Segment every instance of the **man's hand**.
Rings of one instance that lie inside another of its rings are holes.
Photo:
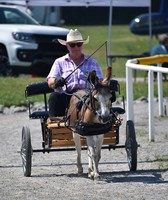
[[[66,80],[62,77],[57,77],[55,80],[55,87],[64,87],[62,86],[66,85]]]

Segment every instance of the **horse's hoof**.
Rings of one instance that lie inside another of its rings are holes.
[[[100,181],[101,179],[100,175],[96,175],[98,176],[94,176],[94,181]]]
[[[91,172],[92,173],[88,173],[88,178],[92,179],[90,180],[99,181],[101,179],[100,175],[95,175],[95,174]]]
[[[79,176],[83,174],[83,168],[81,167],[80,169],[79,167],[77,171]]]
[[[92,179],[93,181],[94,179],[94,173],[92,171],[88,173],[88,178]]]

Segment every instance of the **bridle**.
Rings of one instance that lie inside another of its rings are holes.
[[[81,110],[82,106],[85,106],[84,112],[85,111],[88,109],[95,115],[98,115],[98,112],[94,109],[93,105],[92,101],[93,103],[93,98],[92,94],[94,90],[93,89],[88,92],[88,93],[81,97],[75,93],[73,95],[78,98],[79,101],[78,101],[76,105],[77,111],[77,117],[78,115]],[[83,114],[84,116],[84,113]]]
[[[75,93],[73,94],[77,99],[78,97],[78,101],[75,106],[74,104],[74,110],[72,111],[73,113],[76,109],[76,119],[74,127],[69,127],[75,129],[76,132],[82,136],[96,135],[103,134],[110,131],[112,128],[113,122],[113,118],[109,116],[109,120],[104,124],[100,123],[87,123],[83,121],[84,116],[85,114],[85,112],[88,108],[96,117],[97,115],[99,119],[101,118],[101,114],[95,109],[94,104],[94,100],[95,102],[93,95],[94,89],[93,89],[83,96],[82,97]],[[70,120],[71,115],[72,113],[68,116],[67,117],[67,121]],[[110,116],[112,114],[111,112]],[[83,106],[83,110],[82,108]],[[80,113],[81,112],[83,113]]]
[[[82,96],[80,96],[76,93],[71,94],[71,95],[76,97],[78,100],[78,101],[75,106],[77,106],[76,107],[77,117],[76,121],[77,120],[83,120],[84,115],[86,110],[88,109],[96,116],[98,116],[99,120],[103,118],[102,117],[101,114],[97,111],[95,103],[95,101],[97,101],[94,97],[94,95],[93,95],[97,90],[96,88],[92,88],[92,89],[87,92],[89,93],[87,93],[81,97]],[[81,118],[79,118],[79,114],[82,110],[82,108],[84,105],[83,111],[81,115]],[[111,119],[111,117],[109,117],[109,122]],[[67,116],[68,119],[71,116]],[[110,114],[111,115],[112,115],[111,111]],[[74,106],[74,111],[75,109],[75,108]]]

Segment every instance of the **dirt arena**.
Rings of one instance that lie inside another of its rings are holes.
[[[134,104],[135,116],[135,126],[137,141],[140,146],[138,149],[138,163],[136,172],[129,172],[127,158],[125,149],[118,149],[110,151],[106,149],[102,150],[102,158],[99,167],[101,178],[100,182],[91,180],[87,177],[88,160],[86,151],[82,151],[82,157],[84,170],[84,174],[79,177],[76,173],[76,152],[53,152],[44,154],[42,153],[34,153],[32,160],[32,177],[23,177],[22,162],[19,152],[21,145],[21,133],[23,124],[29,126],[31,133],[32,143],[33,149],[41,148],[41,132],[39,120],[29,120],[27,112],[12,114],[0,114],[0,133],[1,137],[0,144],[0,199],[3,200],[40,200],[62,200],[66,199],[71,200],[110,200],[114,199],[121,200],[144,200],[159,199],[166,200],[168,195],[168,117],[158,118],[158,106],[155,102],[155,142],[148,142],[148,103],[140,103]],[[120,128],[120,144],[124,144],[125,140],[125,135],[126,113],[123,116],[123,123]],[[165,103],[168,109],[168,102]]]

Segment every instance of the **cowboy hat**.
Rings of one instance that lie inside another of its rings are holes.
[[[61,39],[58,39],[59,43],[63,44],[61,45],[66,45],[67,43],[71,43],[71,42],[75,43],[76,42],[80,42],[84,44],[87,44],[89,41],[89,35],[87,39],[83,39],[82,35],[81,34],[77,29],[73,30],[71,29],[69,33],[67,35],[66,41]]]

